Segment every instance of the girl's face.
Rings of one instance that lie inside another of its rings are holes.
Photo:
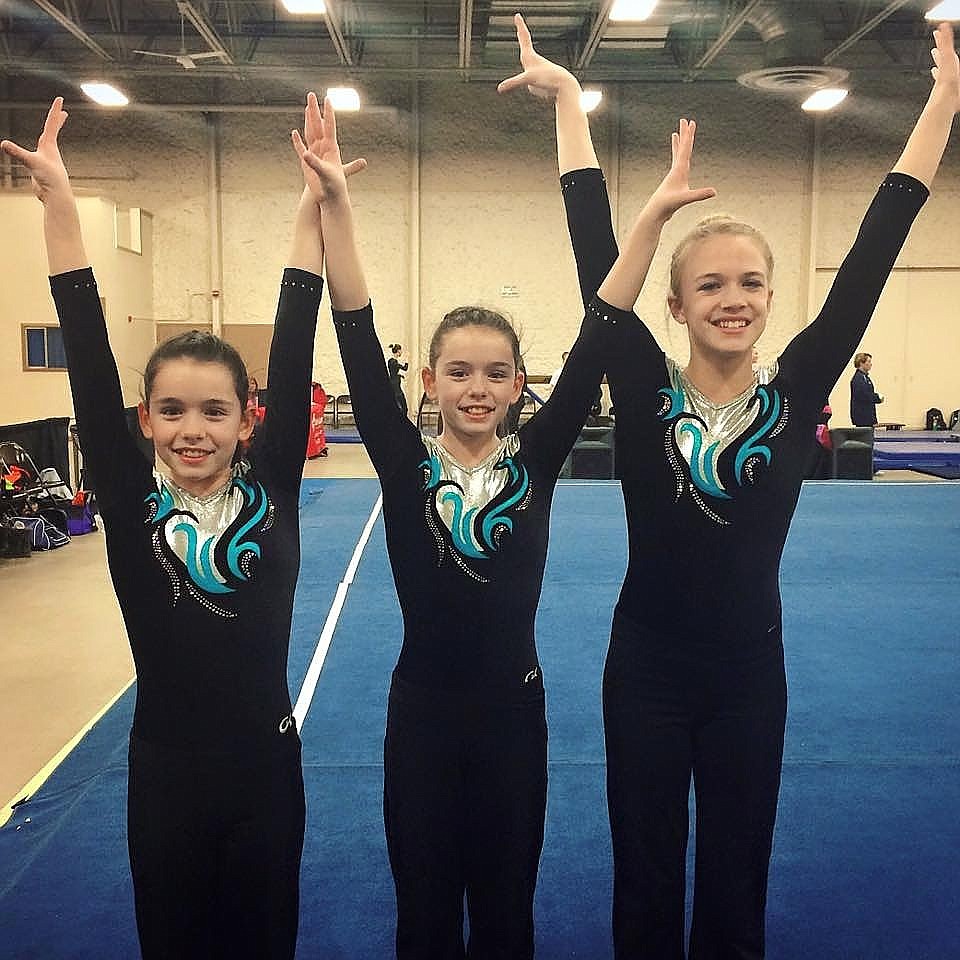
[[[687,326],[692,357],[699,355],[727,356],[740,353],[747,355],[764,330],[773,293],[769,286],[766,261],[760,246],[751,237],[723,234],[697,241],[687,252],[682,262],[680,294],[667,300],[674,318]]]
[[[221,363],[198,361],[184,356],[164,361],[156,373],[147,407],[141,403],[139,407],[139,419],[143,435],[153,440],[157,455],[168,468],[172,481],[195,496],[203,496],[213,492],[226,483],[231,473],[233,457],[239,441],[250,439],[255,422],[254,413],[239,401],[231,371]]]
[[[448,331],[443,337],[434,368],[426,367],[421,371],[425,390],[430,399],[439,404],[443,419],[443,432],[451,431],[461,442],[470,443],[495,437],[498,424],[504,419],[510,405],[518,399],[524,383],[524,375],[516,369],[510,340],[501,332],[481,325],[468,325]]]

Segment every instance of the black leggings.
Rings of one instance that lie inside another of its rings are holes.
[[[241,759],[203,756],[153,744],[131,736],[129,753],[128,844],[133,877],[137,925],[144,960],[180,960],[254,957],[272,960],[288,960],[294,956],[299,912],[299,873],[304,831],[304,797],[299,738],[292,729],[269,756]]]
[[[384,814],[388,849],[397,895],[397,956],[402,960],[524,960],[533,956],[533,899],[543,839],[547,781],[546,754],[547,733],[542,687],[522,702],[501,702],[419,689],[395,677],[390,690],[385,748]],[[464,950],[464,894],[467,901],[470,937]]]
[[[684,956],[684,907],[689,785],[692,772],[696,799],[696,848],[693,916],[689,960],[758,960],[764,956],[764,921],[767,880],[780,779],[786,706],[786,687],[779,627],[732,660],[676,653],[680,640],[643,631],[619,616],[615,620],[604,675],[603,695],[607,765],[607,791],[614,855],[613,934],[616,960],[682,960]]]

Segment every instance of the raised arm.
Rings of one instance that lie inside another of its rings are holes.
[[[555,102],[558,166],[568,225],[584,305],[588,304],[618,255],[605,185],[591,138],[588,117],[580,102],[581,88],[576,78],[561,66],[548,60],[534,50],[532,37],[522,17],[517,13],[515,19],[522,72],[500,83],[497,90],[507,92],[526,87],[533,96]]]
[[[90,266],[84,249],[76,203],[58,144],[58,136],[69,115],[63,108],[63,97],[57,97],[51,105],[35,151],[30,151],[8,140],[3,140],[0,149],[26,166],[30,173],[34,191],[44,206],[44,234],[50,275],[54,275]]]
[[[0,143],[1,150],[25,165],[31,175],[34,190],[43,205],[43,223],[51,286],[64,341],[71,389],[82,447],[105,515],[112,515],[121,490],[131,490],[136,480],[149,472],[149,466],[137,449],[125,426],[121,385],[116,365],[109,345],[101,301],[83,244],[77,206],[58,144],[58,136],[68,116],[63,107],[63,98],[53,100],[35,151],[30,151],[6,139]]]
[[[960,110],[960,64],[954,47],[952,27],[944,22],[935,29],[934,86],[897,163],[881,185],[862,222],[853,245],[845,258],[817,317],[789,343],[781,358],[785,365],[793,368],[798,381],[807,383],[820,392],[830,392],[863,335],[912,224],[922,206],[945,149],[955,114]]]
[[[711,198],[717,194],[713,188],[691,189],[689,185],[690,166],[695,137],[696,123],[681,118],[678,131],[671,135],[672,163],[669,171],[640,212],[614,265],[598,290],[599,297],[608,304],[622,310],[632,310],[643,286],[651,263],[659,243],[662,228],[677,210],[691,203]]]
[[[292,132],[293,145],[300,159],[307,186],[321,212],[324,249],[327,260],[327,276],[333,308],[339,312],[359,309],[367,305],[369,297],[364,274],[355,240],[352,210],[346,180],[349,173],[366,165],[366,160],[356,160],[345,168],[342,163],[337,136],[335,111],[329,99],[325,99],[322,114],[316,96],[312,91],[307,100],[305,134],[309,140],[306,144],[297,130]]]
[[[398,463],[398,444],[408,441],[415,431],[394,401],[382,349],[373,326],[369,294],[355,237],[352,208],[346,182],[347,173],[366,164],[362,159],[343,167],[338,143],[335,112],[329,100],[325,100],[322,115],[316,96],[310,93],[307,102],[306,143],[296,130],[292,135],[293,145],[300,159],[307,186],[320,210],[327,281],[334,313],[334,322],[358,427],[376,469],[382,478]]]
[[[942,158],[950,133],[954,117],[960,109],[960,65],[954,43],[953,29],[950,23],[941,23],[934,32],[935,46],[931,53],[935,64],[931,71],[934,81],[934,86],[900,157],[892,171],[912,176],[929,188]]]
[[[558,166],[560,175],[576,170],[588,168],[600,169],[590,134],[588,118],[581,105],[581,86],[575,77],[563,67],[546,59],[534,50],[532,37],[520,13],[514,17],[517,34],[522,72],[501,82],[498,86],[498,92],[504,93],[525,87],[533,95],[542,99],[554,101],[556,113]]]

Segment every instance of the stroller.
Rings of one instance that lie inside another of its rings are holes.
[[[96,528],[89,508],[84,504],[78,512],[74,493],[53,467],[39,469],[28,451],[15,441],[0,442],[0,522],[8,528],[29,531],[32,549],[53,549],[69,543],[71,534],[86,532]],[[85,512],[89,515],[89,525],[81,515]]]

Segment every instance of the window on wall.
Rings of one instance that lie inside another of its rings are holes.
[[[61,328],[56,325],[32,325],[22,324],[23,369],[27,371],[38,370],[66,370],[67,366]]]

